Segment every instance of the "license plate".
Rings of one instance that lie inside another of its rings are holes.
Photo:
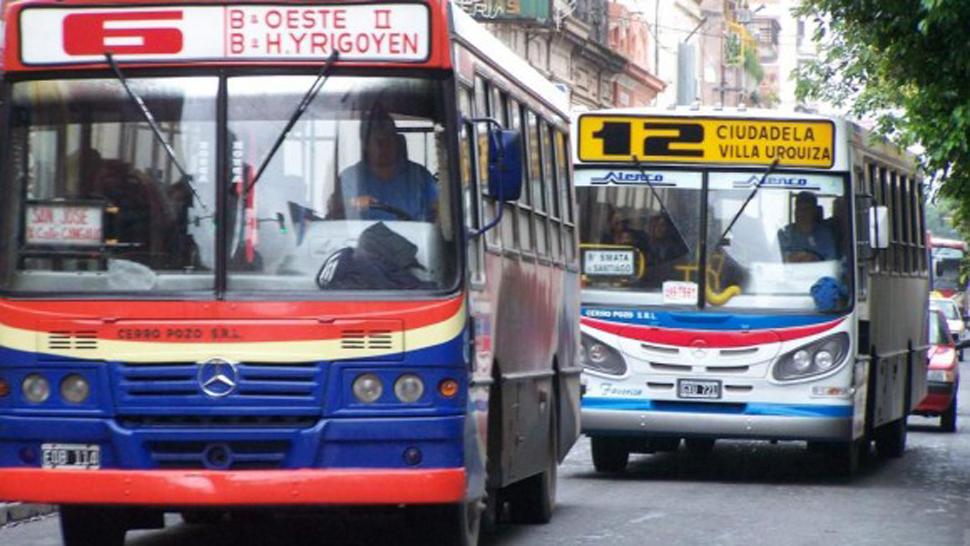
[[[100,469],[100,446],[84,444],[42,444],[42,468]]]
[[[678,397],[686,399],[721,399],[721,382],[713,380],[684,380],[682,379],[678,381]]]

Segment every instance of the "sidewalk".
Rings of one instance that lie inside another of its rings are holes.
[[[12,523],[51,513],[55,511],[56,507],[52,505],[44,505],[17,503],[8,503],[0,502],[0,526],[6,525]]]

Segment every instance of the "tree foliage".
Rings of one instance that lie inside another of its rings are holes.
[[[955,202],[954,218],[963,233],[970,234],[970,25],[970,0],[804,0],[799,15],[814,17],[818,30],[815,37],[821,44],[819,59],[800,68],[797,73],[799,99],[821,100],[845,107],[855,116],[875,119],[880,132],[904,147],[919,143],[924,150],[920,160],[927,175],[942,186],[941,193]]]

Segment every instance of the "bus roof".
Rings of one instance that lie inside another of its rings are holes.
[[[493,34],[458,7],[453,4],[452,14],[455,34],[466,45],[477,50],[478,54],[490,60],[492,67],[511,80],[520,82],[535,93],[537,97],[566,119],[569,115],[569,103],[567,94],[553,84],[521,57],[509,48]]]

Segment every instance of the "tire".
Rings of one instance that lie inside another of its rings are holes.
[[[852,478],[858,471],[860,467],[861,457],[861,441],[851,441],[844,443],[839,443],[832,446],[832,456],[836,465],[838,474],[846,478]]]
[[[511,486],[505,498],[509,503],[509,517],[513,523],[524,524],[545,524],[550,522],[555,505],[558,473],[557,440],[557,432],[555,406],[550,408],[550,422],[548,444],[547,466],[544,471]]]
[[[592,460],[596,471],[602,473],[621,473],[625,471],[629,460],[629,451],[623,443],[622,439],[603,437],[592,437],[591,442]]]
[[[64,546],[123,546],[127,528],[125,519],[118,511],[107,508],[92,506],[61,506],[59,512],[62,539]]]
[[[685,445],[688,452],[697,455],[704,455],[712,453],[716,442],[716,440],[711,438],[687,438],[685,441]]]
[[[410,508],[408,517],[409,521],[409,544],[438,544],[444,546],[478,546],[481,528],[482,503],[476,500],[469,502],[439,506],[415,506]]]
[[[194,511],[185,511],[180,513],[181,518],[185,524],[192,525],[214,525],[224,521],[226,515],[222,512],[216,511],[192,510]]]
[[[880,456],[887,458],[900,458],[904,454],[907,441],[907,431],[906,416],[883,426],[877,431],[875,442],[877,451]]]
[[[808,446],[809,452],[821,453],[828,457],[834,465],[836,474],[845,478],[852,478],[860,469],[864,451],[868,448],[868,440],[856,440],[847,442],[810,442]]]
[[[957,428],[957,409],[958,405],[956,396],[955,395],[950,404],[940,417],[940,427],[943,432],[952,433],[956,432]]]

